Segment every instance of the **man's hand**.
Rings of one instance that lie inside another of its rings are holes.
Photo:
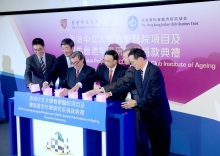
[[[110,92],[103,93],[106,95],[106,99],[107,98],[112,96],[112,93],[111,92]]]
[[[92,96],[96,95],[100,93],[99,88],[97,88],[86,92],[87,96]]]
[[[76,84],[73,88],[69,90],[69,93],[71,93],[75,91],[78,91],[80,87],[80,86],[77,82]]]
[[[67,96],[68,94],[69,89],[63,88],[61,92],[60,91],[60,96]]]
[[[121,106],[123,107],[121,108],[127,109],[137,106],[135,105],[136,101],[136,100],[129,99],[127,102],[123,102]]]
[[[43,83],[42,90],[43,91],[47,88],[49,87],[48,81],[47,83],[46,81]]]
[[[31,89],[31,85],[32,87],[33,83],[29,83],[28,88],[29,86],[30,91]]]
[[[51,81],[49,85],[49,86],[53,86],[53,82]]]

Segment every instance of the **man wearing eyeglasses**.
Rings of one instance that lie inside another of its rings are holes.
[[[59,78],[59,88],[65,79],[66,75],[67,69],[72,67],[71,58],[71,57],[73,53],[74,47],[74,43],[70,38],[66,38],[61,41],[61,47],[63,54],[60,56],[56,58],[56,62],[55,63],[51,69],[46,76],[46,81],[44,81],[42,89],[44,91],[45,88],[49,86],[49,82],[53,79],[55,79]]]
[[[25,78],[26,83],[30,90],[33,84],[39,84],[39,85],[41,88],[44,81],[45,81],[45,77],[47,73],[52,67],[55,62],[56,57],[54,55],[47,53],[45,53],[45,45],[43,39],[39,38],[35,38],[32,42],[33,49],[35,53],[27,58],[26,61],[26,67],[24,76]],[[55,80],[53,79],[52,79],[48,82],[53,82],[54,84]]]
[[[84,64],[84,60],[85,58],[81,51],[75,51],[71,57],[71,61],[73,66],[74,67],[68,68],[65,80],[64,81],[61,85],[60,87],[64,89],[60,94],[62,96],[67,96],[68,94],[69,89],[70,89],[76,85],[76,83],[81,81],[94,74],[95,73],[95,69]],[[78,98],[81,99],[82,99],[82,93],[86,92],[89,90],[93,89],[93,83],[90,83],[84,87],[79,89],[78,92]]]
[[[145,128],[146,126],[144,122],[143,123],[143,118],[141,114],[141,110],[137,107],[132,108],[135,110],[136,116],[136,156],[147,156],[149,153],[148,137]],[[130,66],[125,73],[125,75],[116,81],[112,83],[102,87],[101,89],[94,89],[87,92],[87,96],[93,96],[98,94],[101,92],[99,91],[104,92],[107,94],[111,94],[110,91],[120,87],[121,86],[125,85],[130,82],[130,80],[134,77],[135,69],[133,66]],[[135,48],[132,47],[129,47],[125,49],[123,55],[123,61],[126,66],[130,65],[129,59],[128,55],[131,50]],[[131,91],[131,98],[135,100],[139,100],[139,96],[136,89]]]
[[[124,92],[133,91],[131,90],[136,89],[140,99],[134,100],[136,99],[131,99],[127,101],[122,103],[122,108],[128,109],[135,107],[140,108],[143,121],[143,123],[147,123],[145,128],[148,135],[152,151],[152,156],[170,156],[171,131],[170,126],[172,122],[172,117],[167,96],[165,86],[164,78],[162,73],[159,67],[155,65],[148,61],[145,52],[141,49],[135,48],[130,51],[128,55],[130,64],[136,69],[133,77],[129,83],[111,91],[111,95],[115,95],[120,94]]]

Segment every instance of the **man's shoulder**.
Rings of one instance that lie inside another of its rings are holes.
[[[133,75],[135,71],[136,71],[134,67],[131,67],[127,69],[125,73],[125,75]]]
[[[126,70],[129,72],[134,72],[136,69],[132,66]]]
[[[154,75],[154,74],[159,72],[160,73],[161,73],[161,69],[157,66],[153,64],[150,62],[148,62],[147,71],[149,68],[149,72]]]
[[[84,65],[83,69],[84,68],[86,70],[96,70],[94,68],[87,65]]]
[[[116,68],[120,70],[124,70],[124,71],[128,70],[128,68],[122,65],[119,64],[118,63]]]
[[[66,59],[66,58],[64,54],[61,55],[56,58],[58,62],[61,61],[67,60]]]
[[[73,67],[71,67],[67,69],[67,73],[74,71],[75,71],[75,68]]]
[[[148,62],[148,64],[147,68],[150,68],[154,70],[160,70],[160,68],[159,67],[155,65],[150,62]]]
[[[26,58],[26,61],[29,61],[31,63],[36,60],[36,57],[38,59],[36,54],[32,54],[32,55]]]
[[[49,53],[45,53],[45,54],[47,57],[56,58],[55,55]]]
[[[106,65],[104,64],[102,64],[98,66],[98,70],[103,70],[108,69]]]
[[[25,59],[32,59],[38,56],[35,55],[37,54],[33,54],[28,57]]]

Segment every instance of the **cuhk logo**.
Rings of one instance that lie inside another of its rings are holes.
[[[57,31],[70,31],[67,26],[67,19],[60,19],[60,26],[61,26],[59,30]]]
[[[132,31],[136,30],[138,26],[138,20],[136,16],[132,15],[133,16],[130,16],[127,22],[128,28]]]
[[[62,19],[60,20],[61,28],[66,29],[67,25],[67,19]]]

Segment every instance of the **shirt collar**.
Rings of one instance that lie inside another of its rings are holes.
[[[84,62],[82,66],[79,70],[80,73],[84,65]],[[76,70],[75,68],[76,72],[78,71]]]
[[[37,56],[39,60],[40,60],[42,56],[44,60],[45,58],[45,51],[44,53],[40,58],[37,54]]]
[[[142,70],[143,72],[144,74],[145,72],[148,64],[148,60]]]
[[[73,51],[72,53],[68,58],[65,54],[64,56],[68,59],[72,59],[71,58],[73,54]]]
[[[115,71],[115,70],[117,66],[117,62],[116,64],[113,68],[109,68],[109,70],[111,70]]]

